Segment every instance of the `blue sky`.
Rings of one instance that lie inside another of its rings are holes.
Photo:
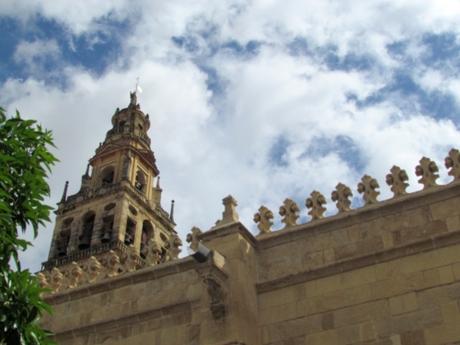
[[[323,2],[294,0],[288,2],[254,0],[198,1],[91,1],[79,3],[68,1],[4,1],[0,5],[0,104],[11,113],[16,109],[37,119],[54,132],[59,162],[50,178],[52,204],[58,200],[65,180],[70,180],[70,192],[76,192],[87,161],[109,128],[114,108],[126,106],[138,76],[144,92],[140,96],[141,106],[153,119],[150,134],[162,177],[165,207],[175,198],[177,228],[183,239],[193,224],[207,230],[221,215],[223,197],[231,193],[239,202],[239,212],[244,223],[255,232],[252,216],[263,202],[276,214],[285,197],[292,197],[302,206],[302,221],[307,221],[305,198],[315,189],[328,197],[328,213],[336,213],[329,195],[339,181],[351,186],[357,199],[356,185],[365,172],[379,179],[382,200],[391,196],[384,177],[394,163],[408,171],[412,191],[420,190],[413,168],[423,155],[438,161],[443,183],[449,181],[442,161],[451,147],[460,147],[460,2],[456,0],[358,2],[349,0]],[[45,260],[53,225],[49,224],[36,243],[36,248],[23,257],[32,268],[38,268],[36,262]]]

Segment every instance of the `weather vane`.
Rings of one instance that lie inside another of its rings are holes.
[[[142,89],[139,84],[139,81],[140,77],[137,77],[136,79],[135,90],[136,94],[137,92],[142,93]]]

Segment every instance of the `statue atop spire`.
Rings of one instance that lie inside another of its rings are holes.
[[[142,90],[140,86],[139,85],[139,77],[136,78],[136,83],[135,88],[133,92],[130,92],[130,102],[129,107],[139,108],[140,107],[138,103],[137,95],[138,91],[140,93],[142,93]]]
[[[132,107],[136,107],[138,105],[137,100],[137,94],[135,90],[134,92],[130,92],[130,102],[129,106]]]

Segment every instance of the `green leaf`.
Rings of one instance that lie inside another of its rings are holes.
[[[54,344],[50,337],[51,333],[41,328],[39,321],[41,315],[51,312],[51,307],[41,297],[41,293],[48,291],[41,288],[37,278],[27,270],[22,270],[18,254],[18,250],[25,250],[33,244],[23,239],[18,238],[18,230],[27,231],[28,226],[32,227],[34,236],[38,236],[39,226],[49,220],[49,214],[52,208],[43,204],[43,200],[49,193],[49,188],[46,181],[47,173],[57,160],[48,150],[49,145],[54,147],[51,132],[42,128],[35,120],[27,119],[22,119],[19,112],[9,119],[6,115],[4,109],[0,107],[0,344],[34,344],[41,345]]]

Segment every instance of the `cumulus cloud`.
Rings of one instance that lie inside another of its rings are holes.
[[[54,66],[59,63],[61,52],[56,40],[37,40],[31,41],[23,41],[19,42],[14,53],[13,58],[15,62],[23,67],[32,75],[39,76],[45,73],[49,73],[50,66]]]
[[[441,90],[460,101],[458,76],[450,75],[447,84],[443,62],[436,68],[427,68],[420,57],[425,52],[422,39],[426,33],[448,32],[458,36],[457,16],[460,10],[455,1],[434,1],[422,3],[409,0],[396,2],[380,1],[356,5],[350,1],[294,1],[289,3],[239,0],[220,2],[202,0],[189,3],[176,1],[127,3],[122,1],[87,6],[43,1],[27,10],[29,20],[38,14],[63,23],[74,36],[97,33],[103,18],[124,21],[134,17],[132,33],[121,45],[123,65],[114,60],[100,76],[61,61],[56,41],[29,41],[18,44],[15,55],[16,61],[30,66],[29,77],[22,80],[11,78],[0,85],[0,101],[11,111],[17,108],[54,130],[60,161],[50,178],[52,203],[58,200],[65,180],[70,180],[71,192],[77,192],[86,163],[110,126],[110,118],[115,108],[127,106],[128,90],[133,88],[136,77],[140,76],[144,92],[139,99],[143,110],[149,113],[152,123],[150,135],[161,173],[165,209],[172,198],[176,200],[176,221],[182,238],[193,224],[207,229],[221,216],[221,198],[230,193],[237,198],[242,221],[253,230],[252,215],[263,202],[275,212],[286,197],[293,197],[301,206],[312,190],[319,190],[328,197],[339,180],[354,188],[365,171],[378,178],[382,187],[382,197],[389,197],[389,191],[384,184],[384,176],[394,163],[408,170],[413,190],[418,189],[413,169],[423,154],[441,163],[449,148],[460,143],[459,123],[454,118],[442,119],[422,109],[419,98],[407,96],[396,89],[388,90],[401,69],[413,78],[418,87],[429,92]],[[62,63],[59,72],[67,87],[48,83],[32,70],[39,60],[57,59]],[[51,225],[35,248],[24,257],[29,263],[44,260],[51,234]],[[12,16],[19,16],[6,0],[0,7],[0,12]],[[389,47],[402,42],[406,48],[399,57]],[[413,105],[408,112],[406,105],[409,101]],[[442,170],[443,181],[447,180],[446,172]],[[303,208],[302,217],[306,221],[306,212]],[[335,207],[329,203],[330,214]]]

